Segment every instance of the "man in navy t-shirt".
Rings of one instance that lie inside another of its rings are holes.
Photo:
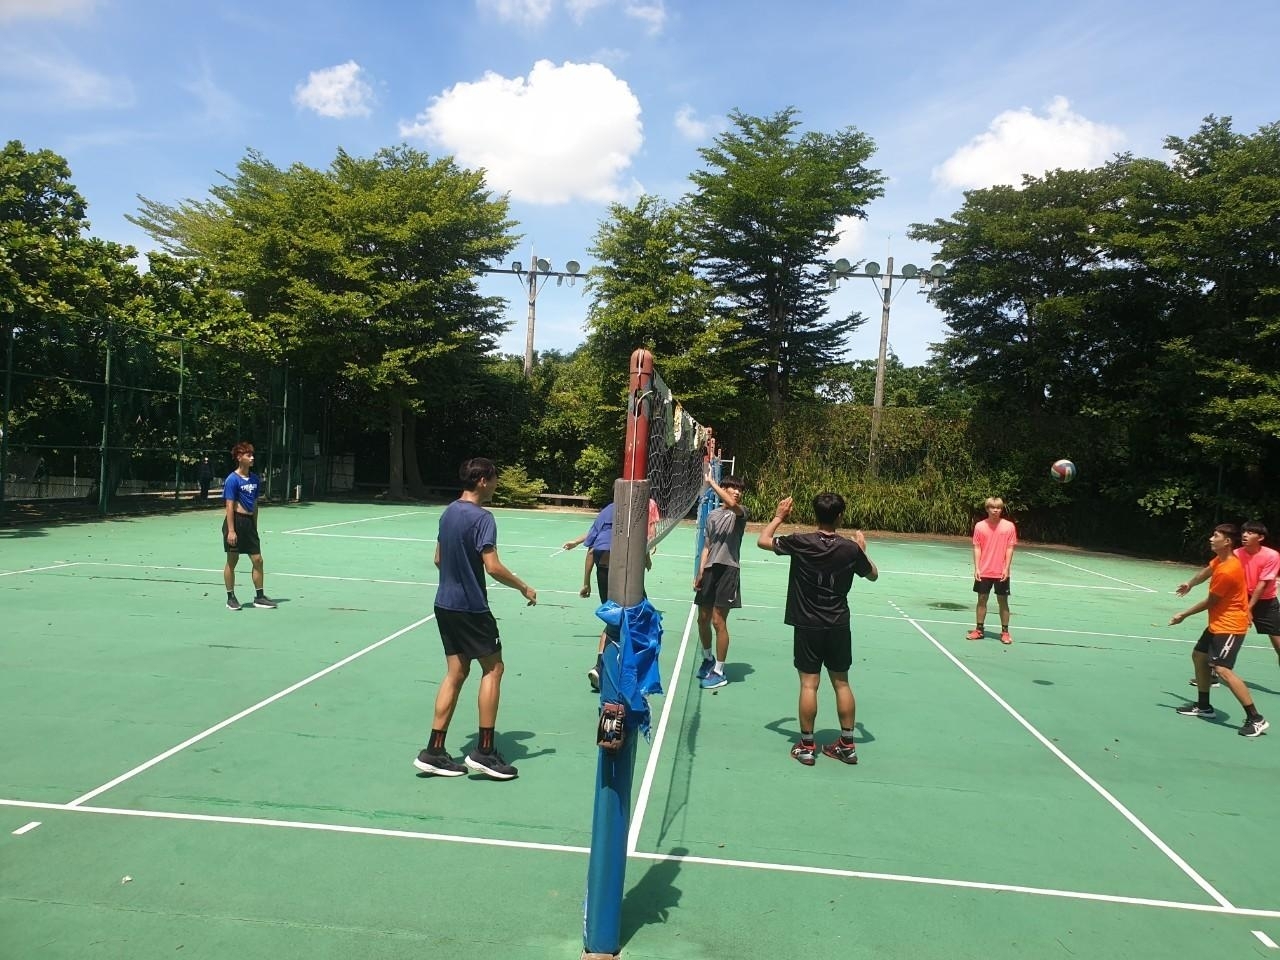
[[[824,665],[834,690],[841,731],[838,741],[822,746],[822,754],[851,765],[859,762],[853,738],[856,702],[847,675],[852,663],[850,617],[847,597],[856,575],[875,582],[879,572],[866,553],[866,542],[861,530],[855,530],[851,539],[841,536],[836,530],[846,503],[839,494],[823,493],[814,498],[813,505],[818,531],[777,537],[777,529],[790,515],[792,500],[789,496],[778,503],[775,515],[758,536],[757,547],[791,558],[784,622],[794,628],[793,662],[800,679],[799,716],[801,739],[791,750],[792,757],[804,765],[813,766],[817,752],[814,736],[817,708],[817,693]]]
[[[536,591],[503,565],[497,554],[497,530],[493,515],[482,507],[491,500],[498,479],[495,465],[486,458],[474,458],[463,463],[459,473],[464,490],[459,499],[448,505],[441,515],[434,561],[440,573],[434,608],[446,660],[446,674],[437,692],[430,741],[414,761],[416,769],[448,778],[465,774],[466,766],[494,779],[508,780],[517,776],[517,769],[506,762],[495,747],[495,730],[503,666],[502,651],[497,623],[489,608],[485,574],[521,593],[532,607],[536,602]],[[465,757],[465,767],[450,756],[445,745],[446,734],[473,660],[479,661],[482,671],[478,698],[479,738],[478,747]]]

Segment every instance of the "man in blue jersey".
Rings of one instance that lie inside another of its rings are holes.
[[[446,674],[437,692],[430,741],[413,762],[419,771],[448,777],[461,776],[468,767],[493,779],[508,780],[517,777],[517,768],[507,763],[495,747],[495,730],[503,668],[502,650],[497,623],[488,606],[485,574],[520,592],[531,606],[536,604],[536,591],[503,565],[498,556],[496,524],[493,515],[482,507],[492,499],[497,480],[496,466],[487,458],[474,458],[463,463],[459,472],[463,490],[459,499],[448,505],[441,515],[434,561],[440,573],[434,608],[446,660]],[[479,661],[482,672],[478,694],[479,731],[477,748],[465,757],[465,767],[451,757],[445,745],[446,735],[462,688],[470,672],[472,661]]]
[[[264,594],[263,561],[257,527],[258,515],[257,501],[260,485],[259,478],[252,470],[254,462],[254,446],[241,441],[230,451],[237,466],[226,478],[223,493],[225,512],[222,529],[226,563],[224,569],[224,583],[227,594],[226,605],[229,610],[238,611],[243,607],[235,595],[235,570],[240,554],[248,554],[252,563],[251,577],[256,593],[252,606],[274,610],[278,604]]]
[[[758,536],[758,548],[791,558],[784,623],[793,626],[793,664],[799,674],[800,688],[798,711],[801,740],[791,748],[791,756],[803,765],[813,766],[818,751],[814,737],[821,672],[825,666],[834,691],[841,732],[839,739],[820,748],[824,755],[850,765],[859,762],[854,741],[855,699],[847,675],[852,664],[850,614],[847,597],[856,575],[875,582],[879,572],[866,553],[866,542],[861,530],[853,530],[852,539],[841,536],[836,530],[846,503],[839,494],[823,493],[814,498],[813,507],[818,529],[814,532],[776,536],[778,529],[790,516],[792,497],[778,501],[774,516]]]
[[[580,592],[580,597],[587,598],[591,595],[592,568],[594,568],[599,601],[602,605],[606,601],[608,593],[609,567],[614,519],[614,504],[610,503],[599,512],[587,534],[563,544],[563,550],[571,550],[583,543],[587,549],[584,565],[583,583]],[[603,652],[607,633],[602,632],[599,639],[596,662],[587,674],[591,689],[598,692],[600,688],[600,677],[603,666]]]

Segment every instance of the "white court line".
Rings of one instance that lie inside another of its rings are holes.
[[[346,582],[379,583],[392,585],[437,586],[436,582],[371,578],[347,577],[332,575],[323,575],[288,573],[272,570],[270,576],[277,577],[300,578]],[[223,573],[223,568],[203,568],[184,566],[106,562],[97,562],[89,561],[80,565],[103,566],[117,568],[162,570],[217,574]]]
[[[1066,899],[1163,908],[1200,913],[1280,919],[1280,911],[1102,894],[1018,885],[795,865],[656,853],[635,852],[628,859],[670,862],[796,874],[905,883],[1003,893],[1016,893]],[[591,849],[585,847],[324,823],[89,806],[75,806],[44,802],[0,799],[0,807],[45,810],[81,814],[119,816],[148,819],[265,827],[429,841],[587,855]]]
[[[37,828],[41,825],[41,821],[32,821],[12,832],[12,835],[17,836],[23,835]]]
[[[1130,586],[1149,593],[1157,593],[1157,590],[1104,574],[1072,563],[1039,553],[1029,552],[1029,555],[1056,563],[1099,577]]]
[[[59,569],[72,566],[80,565],[81,562],[60,562],[52,565],[1,572],[0,577],[5,577],[15,575]]]
[[[75,807],[116,786],[237,721],[355,660],[433,619],[434,612],[393,633],[259,702],[222,721],[104,784],[71,801],[67,806]]]
[[[1131,635],[1073,629],[1037,627],[1018,624],[1011,628],[1019,632],[1037,632],[1067,634],[1075,636],[1087,636],[1108,638],[1171,642],[1183,644],[1196,643],[1198,639],[1187,639],[1164,636]],[[962,621],[916,618],[916,622],[969,628],[971,621]],[[902,620],[901,616],[880,615],[863,613],[857,613],[855,618],[878,619],[898,622]]]
[[[658,761],[675,698],[674,693],[684,676],[683,663],[697,609],[696,605],[691,604],[675,663],[673,667],[670,688],[664,692],[664,703],[662,713],[652,741],[637,800],[634,806],[627,842],[627,855],[635,854],[655,774]]]
[[[298,528],[281,532],[290,534],[354,524],[421,514],[425,510],[420,510],[409,511],[392,514],[358,518],[358,519]]]
[[[1280,946],[1262,931],[1255,930],[1251,932],[1263,945],[1271,949],[1280,949]]]
[[[1175,864],[1190,879],[1194,882],[1222,907],[1234,909],[1231,903],[1116,798],[1039,731],[1016,710],[917,622],[905,613],[897,604],[890,601],[891,605],[947,658],[973,681],[1036,739],[1105,800]]]

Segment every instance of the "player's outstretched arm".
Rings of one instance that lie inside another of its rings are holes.
[[[497,581],[520,592],[531,606],[536,604],[536,590],[522,580],[511,571],[500,561],[496,549],[491,548],[484,551],[482,555],[486,572]]]
[[[1180,596],[1184,596],[1195,586],[1208,580],[1211,575],[1211,567],[1206,565],[1192,577],[1177,587],[1175,591],[1176,595]]]

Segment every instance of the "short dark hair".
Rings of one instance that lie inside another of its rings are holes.
[[[1259,521],[1248,521],[1241,525],[1241,532],[1247,532],[1259,534],[1265,539],[1269,536],[1268,528]]]
[[[1215,526],[1214,532],[1223,534],[1231,540],[1233,546],[1237,547],[1241,545],[1240,529],[1235,524],[1225,523]]]
[[[745,488],[745,484],[742,479],[734,475],[731,475],[720,481],[720,487],[727,489],[735,489],[742,492]]]
[[[840,494],[825,492],[813,497],[813,508],[816,520],[819,524],[832,525],[836,524],[845,511],[846,505],[844,498]]]
[[[481,457],[477,457],[464,461],[461,465],[459,471],[459,477],[465,491],[474,491],[481,481],[495,477],[497,473],[495,465],[491,460]]]

